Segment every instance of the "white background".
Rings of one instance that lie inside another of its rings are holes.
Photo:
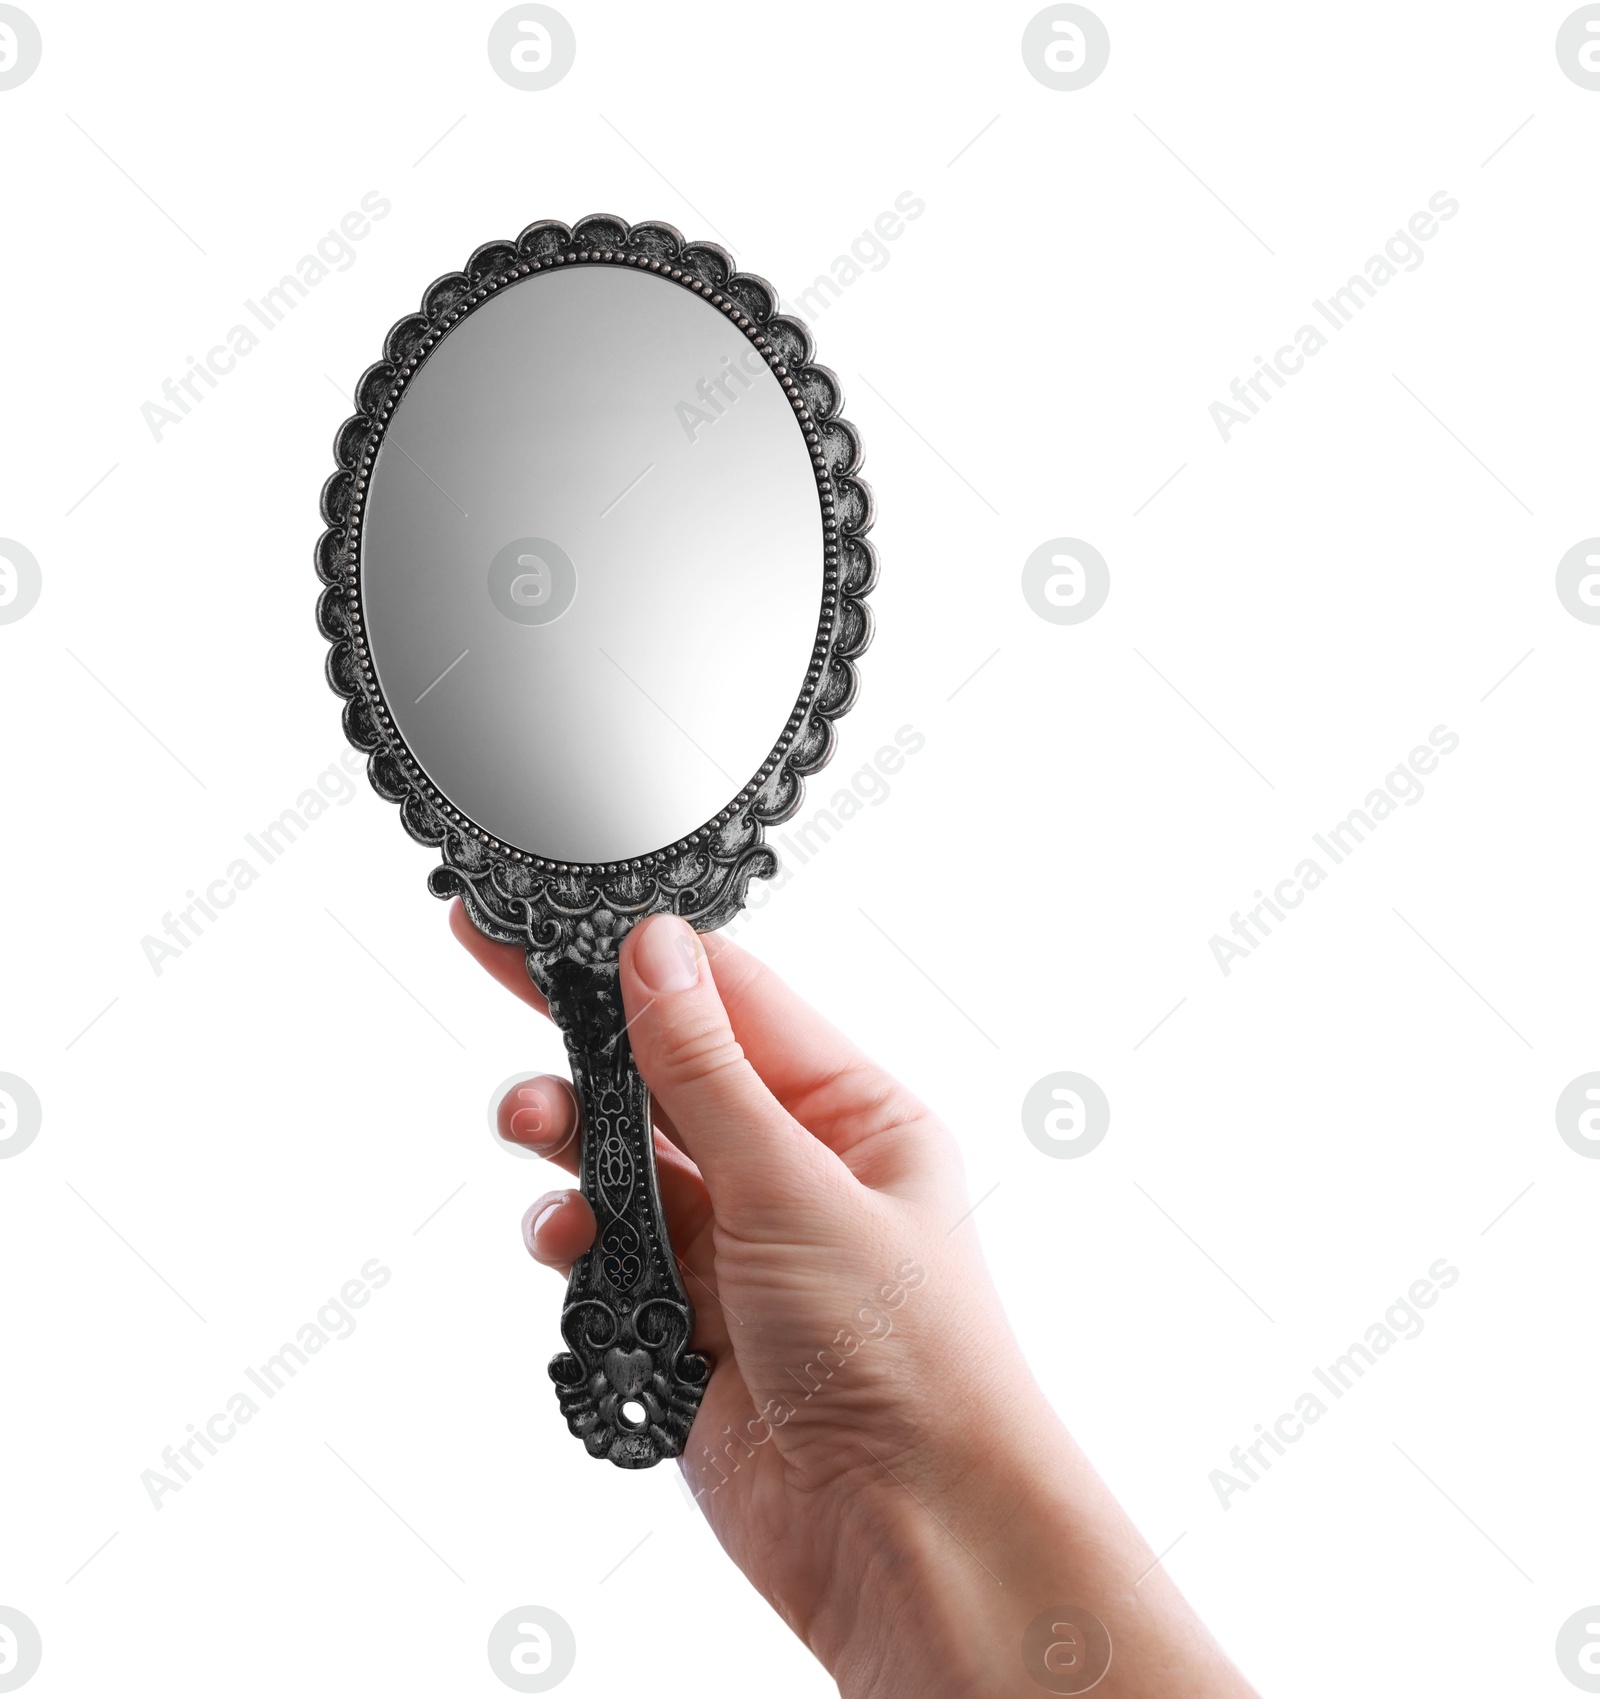
[[[46,1651],[31,1691],[501,1693],[484,1642],[504,1611],[537,1602],[574,1626],[573,1695],[831,1692],[827,1678],[721,1554],[669,1468],[634,1476],[593,1464],[564,1430],[546,1375],[562,1289],[519,1246],[519,1213],[553,1176],[490,1142],[485,1104],[509,1073],[561,1065],[558,1038],[464,958],[423,884],[433,861],[362,781],[159,976],[140,945],[344,751],[313,620],[316,501],[352,383],[429,280],[532,219],[608,211],[718,238],[791,299],[908,189],[927,209],[813,327],[865,439],[883,570],[860,701],[804,820],[905,724],[927,747],[739,933],[947,1116],[965,1151],[978,1226],[1041,1384],[1218,1635],[1264,1693],[1563,1695],[1556,1630],[1597,1596],[1593,1325],[1600,1170],[1557,1136],[1557,1094],[1596,1066],[1594,722],[1599,634],[1557,600],[1555,562],[1596,523],[1593,161],[1600,100],[1561,74],[1553,44],[1568,5],[1104,5],[1110,68],[1079,93],[1042,87],[1019,50],[1033,6],[565,7],[578,60],[558,87],[519,93],[493,74],[484,46],[500,6],[123,7],[31,1],[44,63],[0,102],[5,231],[1,529],[39,557],[43,595],[0,639],[8,825],[0,935],[0,1065],[38,1091],[44,1129],[0,1174],[1,1599],[38,1624]],[[373,1256],[394,1273],[358,1321],[158,1512],[139,1480]],[[1460,1282],[1274,1469],[1224,1510],[1208,1478],[1441,1256]],[[1207,944],[1442,723],[1461,746],[1258,951],[1223,976]],[[1227,444],[1207,411],[1441,189],[1461,203],[1424,252]],[[141,410],[373,189],[393,211],[183,422],[154,440]],[[1110,1135],[1081,1160],[1051,1160],[1023,1136],[1021,1098],[1055,1070],[1087,1073],[1111,1099]],[[1046,623],[1020,593],[1023,560],[1058,536],[1090,540],[1110,565],[1107,605],[1079,626]]]

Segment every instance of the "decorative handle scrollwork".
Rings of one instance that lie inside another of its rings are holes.
[[[695,1317],[678,1273],[659,1197],[654,1157],[650,1095],[632,1057],[614,967],[563,962],[552,975],[550,1009],[565,1033],[581,1113],[580,1186],[596,1217],[595,1246],[573,1266],[560,1326],[569,1350],[553,1356],[548,1369],[570,1429],[592,1455],[624,1468],[645,1468],[682,1452],[709,1378],[711,1361],[688,1348]]]

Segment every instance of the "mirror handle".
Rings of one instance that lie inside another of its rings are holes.
[[[579,1187],[593,1209],[597,1230],[593,1247],[573,1264],[560,1325],[568,1349],[552,1358],[548,1370],[569,1428],[592,1455],[624,1468],[645,1468],[682,1453],[711,1372],[710,1359],[688,1349],[694,1318],[666,1226],[658,1188],[649,1088],[638,1071],[627,1035],[615,965],[560,964],[552,979],[550,1009],[565,1034],[580,1114]]]

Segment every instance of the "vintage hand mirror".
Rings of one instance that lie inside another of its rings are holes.
[[[410,833],[442,856],[428,883],[438,898],[458,896],[482,933],[519,946],[566,1039],[581,1110],[580,1182],[597,1220],[596,1246],[572,1269],[551,1376],[570,1428],[593,1456],[636,1469],[681,1452],[711,1369],[689,1346],[694,1321],[658,1200],[649,1094],[633,1063],[618,986],[618,945],[645,916],[672,911],[706,931],[740,909],[749,879],[777,871],[763,831],[798,808],[803,778],[826,762],[870,635],[871,503],[835,376],[815,364],[806,327],[778,312],[775,292],[711,243],[687,243],[671,226],[592,216],[572,228],[547,220],[485,247],[425,291],[421,311],[395,323],[334,443],[338,468],[323,489],[319,616],[347,734]]]

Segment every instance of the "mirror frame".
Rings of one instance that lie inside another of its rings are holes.
[[[552,219],[533,222],[513,241],[495,241],[475,249],[463,270],[442,275],[424,292],[420,311],[396,321],[385,340],[383,357],[364,372],[355,389],[357,412],[340,426],[333,445],[337,469],[322,487],[321,510],[326,527],[315,548],[319,627],[329,643],[327,681],[344,702],[343,725],[350,742],[368,756],[368,777],[380,796],[399,805],[405,830],[443,858],[427,882],[435,897],[461,897],[474,926],[495,940],[523,945],[534,984],[552,997],[552,969],[563,957],[596,965],[614,961],[625,931],[651,913],[671,910],[703,931],[723,925],[742,907],[748,881],[776,873],[777,855],[764,841],[765,830],[791,817],[802,803],[804,778],[824,767],[835,744],[832,722],[852,706],[858,685],[855,664],[872,639],[872,618],[865,600],[877,578],[876,554],[865,536],[874,519],[873,496],[860,476],[860,434],[841,417],[842,391],[836,375],[816,362],[808,327],[778,311],[778,293],[760,277],[737,271],[728,252],[713,243],[689,243],[669,224],[591,215],[571,227]],[[815,474],[823,525],[823,575],[818,629],[805,681],[787,722],[757,773],[720,812],[687,837],[626,861],[593,865],[549,861],[493,837],[430,782],[398,731],[367,651],[359,571],[363,510],[377,451],[410,379],[445,335],[502,288],[545,270],[573,265],[623,265],[643,269],[698,295],[732,322],[764,357],[792,406]]]
[[[750,878],[774,875],[779,864],[764,831],[792,816],[802,803],[805,778],[825,765],[834,747],[833,722],[855,702],[858,660],[873,635],[866,598],[876,579],[871,492],[859,476],[861,438],[840,415],[842,393],[836,376],[816,363],[807,327],[778,311],[777,292],[712,243],[687,243],[673,226],[594,215],[570,228],[554,220],[531,223],[515,241],[490,242],[426,290],[420,311],[398,321],[355,390],[357,411],[335,434],[336,469],[321,492],[325,528],[315,550],[319,626],[330,645],[326,678],[344,702],[343,725],[379,795],[397,804],[407,832],[442,856],[427,883],[437,898],[460,897],[474,926],[492,939],[522,946],[529,976],[565,1037],[580,1107],[579,1183],[597,1212],[596,1244],[573,1264],[560,1326],[567,1347],[547,1365],[562,1415],[591,1456],[627,1469],[648,1468],[685,1448],[714,1365],[692,1347],[695,1313],[679,1275],[657,1183],[649,1090],[632,1058],[619,982],[619,948],[629,929],[651,914],[671,911],[704,932],[725,924],[742,906]],[[570,265],[626,265],[650,271],[725,315],[762,355],[793,408],[816,481],[824,538],[818,624],[810,662],[794,707],[760,769],[724,808],[688,836],[626,861],[602,864],[555,863],[495,838],[432,785],[395,724],[367,649],[360,577],[362,521],[377,452],[410,380],[450,330],[509,284]]]

